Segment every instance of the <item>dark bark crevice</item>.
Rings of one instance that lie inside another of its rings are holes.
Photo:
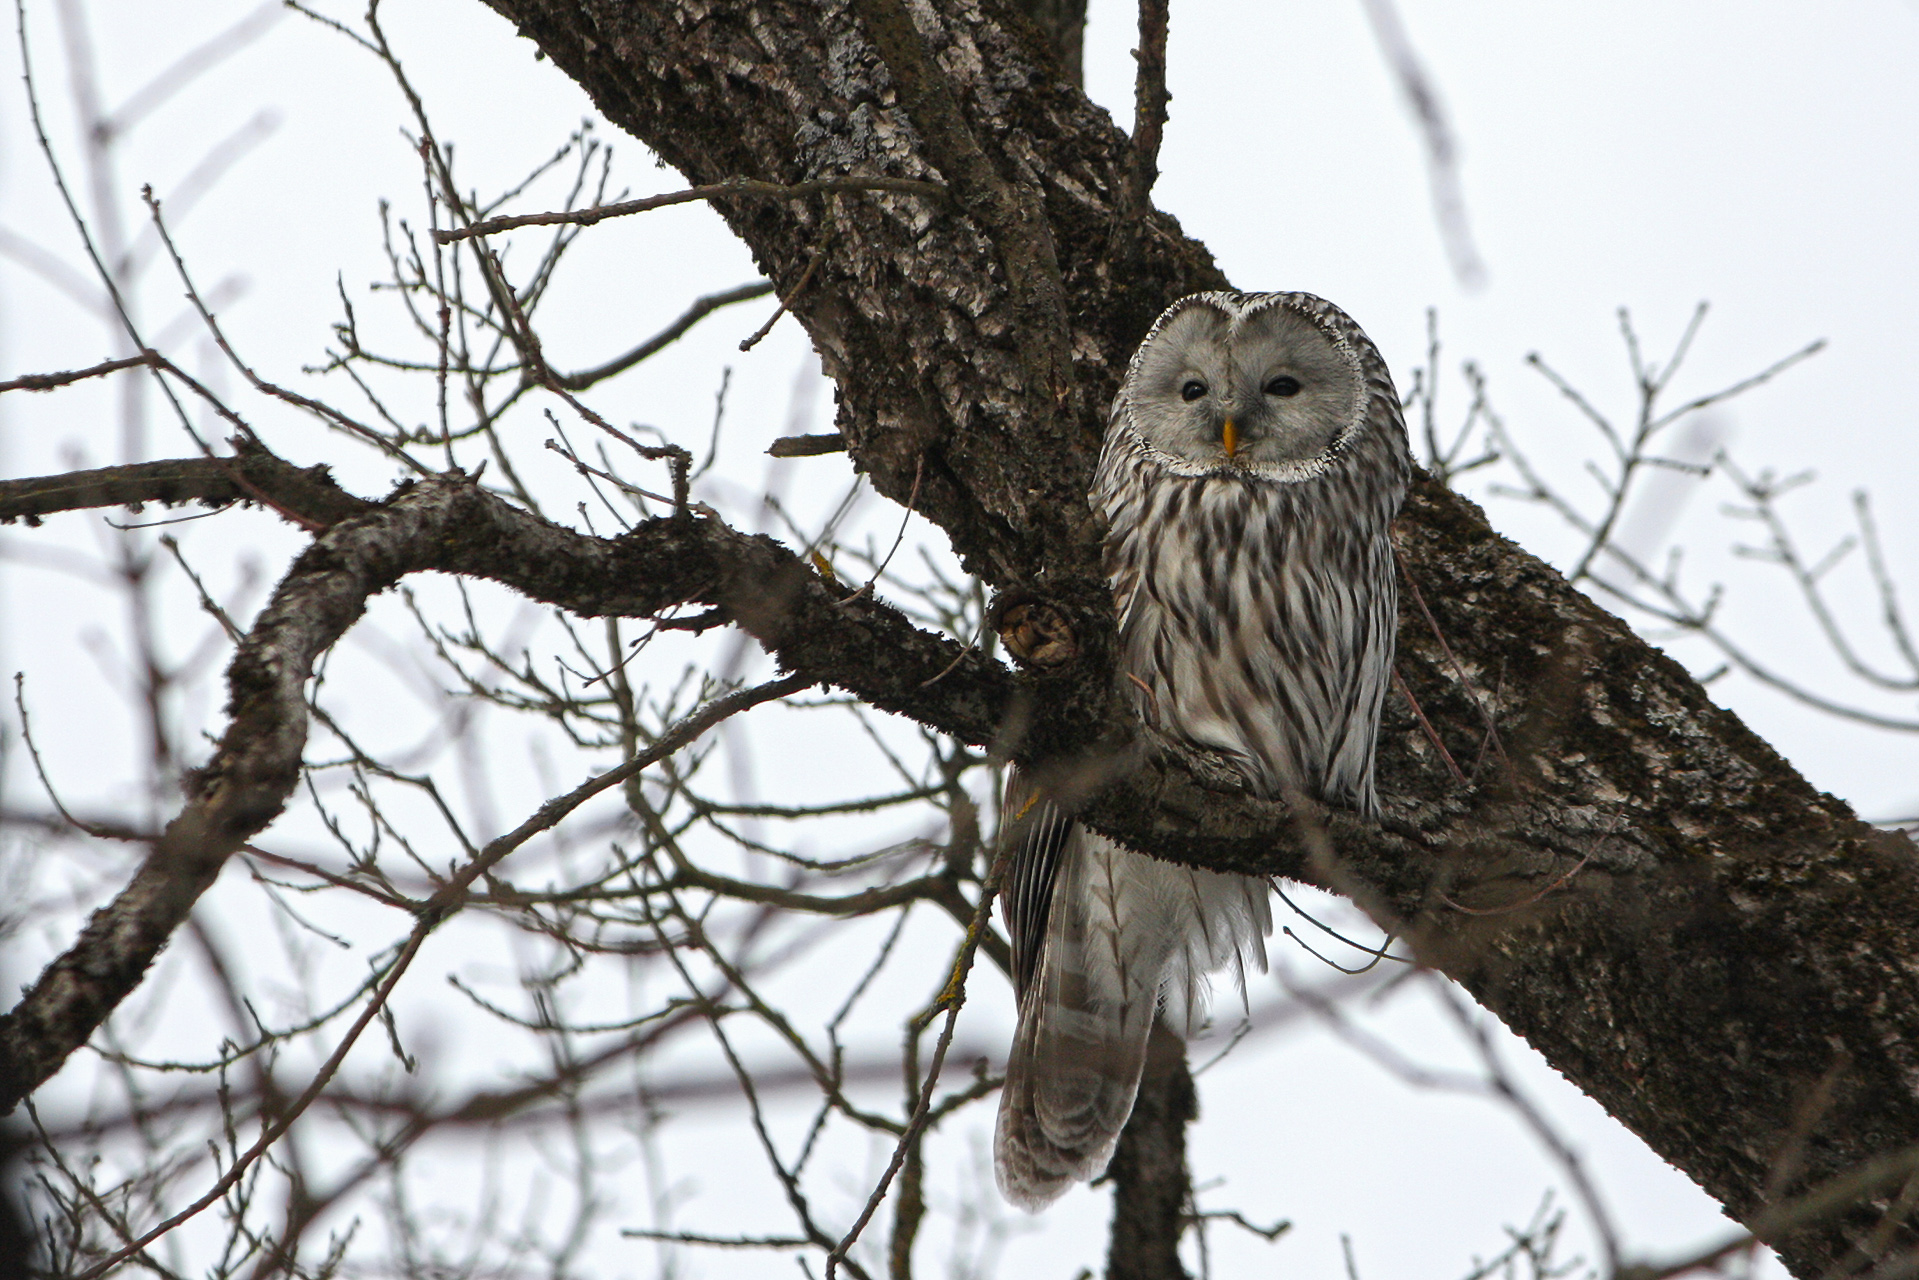
[[[1083,86],[1083,63],[1084,35],[1087,13],[1087,0],[1016,0],[1017,9],[1032,23],[1040,47],[1056,62],[1061,79],[1077,87]]]

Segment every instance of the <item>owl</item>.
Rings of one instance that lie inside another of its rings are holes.
[[[1167,737],[1226,759],[1258,794],[1279,799],[1297,792],[1374,817],[1373,745],[1395,654],[1396,590],[1388,527],[1403,502],[1411,467],[1399,400],[1384,362],[1360,328],[1338,308],[1309,294],[1206,292],[1182,298],[1161,315],[1135,354],[1113,407],[1090,499],[1109,524],[1104,557],[1119,622],[1119,671],[1141,717]],[[999,1108],[995,1148],[997,1181],[1008,1200],[1034,1211],[1104,1169],[1134,1105],[1154,1018],[1189,1036],[1204,1017],[1208,974],[1223,968],[1264,970],[1271,919],[1265,878],[1192,869],[1146,857],[1081,826],[1015,772],[1005,798],[1016,845],[1002,905],[1011,938],[1020,1016]]]

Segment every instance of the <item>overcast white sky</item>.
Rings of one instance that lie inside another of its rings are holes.
[[[1369,329],[1404,387],[1423,352],[1426,308],[1437,307],[1447,363],[1477,359],[1510,426],[1573,489],[1602,444],[1524,359],[1537,350],[1605,408],[1629,418],[1634,397],[1614,312],[1628,306],[1650,351],[1662,356],[1701,299],[1713,305],[1678,393],[1711,391],[1821,337],[1825,353],[1717,413],[1714,425],[1746,468],[1817,469],[1821,480],[1792,503],[1797,530],[1817,552],[1845,534],[1852,490],[1871,489],[1898,580],[1919,597],[1919,450],[1914,443],[1913,351],[1919,343],[1919,5],[1900,0],[1552,4],[1403,0],[1405,28],[1439,88],[1461,147],[1460,188],[1488,278],[1476,291],[1454,280],[1435,229],[1422,152],[1357,0],[1174,0],[1169,80],[1173,96],[1157,197],[1245,289],[1307,289],[1335,300]],[[172,99],[129,137],[118,176],[123,215],[134,223],[142,182],[168,199],[218,139],[250,127],[263,137],[177,224],[181,245],[204,287],[234,280],[221,317],[248,360],[291,383],[329,340],[338,280],[357,295],[382,271],[375,205],[383,196],[417,217],[419,170],[399,130],[400,99],[380,67],[336,36],[289,16],[244,52]],[[1194,1170],[1230,1181],[1219,1202],[1298,1223],[1282,1243],[1222,1242],[1215,1274],[1339,1275],[1339,1234],[1352,1234],[1365,1280],[1461,1274],[1470,1254],[1498,1248],[1497,1224],[1523,1221],[1556,1175],[1512,1122],[1477,1103],[1405,1090],[1328,1036],[1297,1033],[1252,1043],[1204,1080]],[[471,183],[485,191],[510,183],[590,110],[583,95],[472,0],[388,0],[386,22]],[[556,365],[588,366],[656,330],[697,294],[756,278],[750,259],[709,212],[689,206],[594,229],[550,309]],[[791,321],[747,357],[733,346],[770,308],[734,312],[607,391],[601,409],[702,440],[721,365],[734,366],[733,434],[720,479],[744,494],[763,483],[765,440],[785,432],[796,384],[824,427],[829,408]],[[128,755],[78,727],[112,712],[78,640],[117,621],[72,580],[0,558],[0,664],[71,696],[75,710],[49,752],[71,768],[96,760],[103,792]],[[1772,570],[1725,554],[1744,529],[1720,515],[1727,488],[1661,490],[1674,538],[1693,549],[1695,582],[1729,581],[1725,619],[1768,658],[1843,701],[1912,717],[1919,703],[1848,686]],[[1919,810],[1919,738],[1841,725],[1733,676],[1714,691],[1817,782],[1877,817]],[[1588,1149],[1633,1245],[1667,1249],[1714,1233],[1711,1204],[1530,1058],[1525,1077]],[[89,364],[113,351],[107,332],[4,243],[0,264],[0,376]],[[250,10],[246,2],[175,6],[105,0],[92,6],[105,99],[120,102],[179,53]],[[74,450],[99,464],[122,454],[104,391],[0,402],[0,475],[55,471]],[[27,136],[16,76],[0,103],[0,226],[84,274],[85,264]],[[1078,1192],[1014,1247],[1002,1275],[1066,1275],[1091,1257],[1105,1211],[1104,1193]],[[1087,47],[1088,92],[1131,119],[1130,6],[1094,0]],[[28,19],[58,147],[77,172],[55,7],[31,4]],[[1381,1010],[1378,1024],[1426,1060],[1464,1060],[1434,1005],[1413,993]],[[1551,559],[1574,545],[1536,511],[1492,498],[1494,522]],[[249,514],[237,534],[191,525],[194,538],[238,537],[275,576],[298,542]],[[302,463],[338,453],[314,427],[262,411],[271,439]],[[800,504],[837,498],[844,464],[827,459],[786,474]],[[622,180],[637,194],[682,185],[619,135]],[[43,536],[86,548],[94,538],[78,518],[0,535],[11,549]],[[178,287],[157,271],[140,305],[155,331],[177,316]],[[1847,567],[1835,581],[1862,628],[1872,615]],[[343,469],[348,486],[378,493],[389,477],[366,465]],[[185,444],[157,418],[148,456],[179,455]],[[193,368],[218,368],[189,328],[175,330]],[[1464,383],[1452,375],[1441,394],[1463,409]],[[702,1274],[758,1274],[709,1259]],[[1682,646],[1695,670],[1717,660]]]

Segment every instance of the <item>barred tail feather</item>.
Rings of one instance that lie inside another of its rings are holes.
[[[1089,1180],[1103,1171],[1132,1109],[1144,1065],[1152,1019],[1151,1008],[1125,1011],[1095,1007],[1072,1009],[1038,1002],[1022,1016],[1002,1093],[995,1144],[997,1181],[1006,1200],[1035,1213],[1059,1197],[1073,1182]]]
[[[1271,927],[1264,880],[1184,869],[1146,857],[1076,827],[1063,845],[1036,973],[1021,1000],[1020,1017],[1001,1100],[995,1146],[997,1178],[1005,1198],[1030,1210],[1043,1208],[1076,1181],[1096,1177],[1105,1167],[1133,1107],[1145,1060],[1150,1029],[1164,997],[1174,1029],[1187,1028],[1203,1012],[1204,973],[1250,955],[1264,969],[1263,935]]]
[[[996,1141],[996,1173],[1005,1197],[1034,1212],[1059,1197],[1073,1181],[1095,1177],[1104,1167],[1133,1106],[1156,1008],[1159,980],[1171,945],[1150,880],[1129,873],[1146,860],[1076,826],[1061,847],[1036,972],[1021,1001],[1020,1019],[1001,1100]]]

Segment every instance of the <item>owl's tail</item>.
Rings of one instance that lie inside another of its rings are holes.
[[[1267,884],[1262,878],[1193,870],[1150,859],[1077,827],[1062,848],[1036,972],[1020,1000],[1020,1016],[1001,1099],[995,1145],[997,1180],[1006,1199],[1034,1212],[1078,1182],[1102,1173],[1135,1103],[1153,1020],[1159,1015],[1175,1030],[1190,1035],[1204,1016],[1206,973],[1233,964],[1242,979],[1246,960],[1265,970],[1264,938],[1271,926]]]

